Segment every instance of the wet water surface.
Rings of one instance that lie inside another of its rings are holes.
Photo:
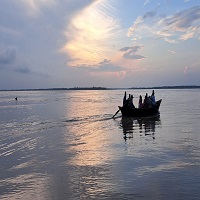
[[[200,193],[200,125],[200,107],[191,103],[191,98],[200,100],[200,90],[194,89],[192,90],[156,90],[156,99],[163,99],[160,109],[160,116],[142,119],[136,119],[128,117],[122,117],[120,113],[112,119],[118,108],[117,106],[122,104],[124,90],[86,91],[38,91],[0,92],[0,199],[95,199],[199,199]],[[134,97],[134,103],[137,107],[140,94],[144,96],[146,92],[151,93],[151,91],[141,90],[128,90]],[[17,95],[18,101],[14,100]]]

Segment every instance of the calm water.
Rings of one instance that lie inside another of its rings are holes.
[[[13,92],[0,92],[0,199],[32,199],[44,200],[55,199],[67,199],[71,200],[88,199],[131,199],[150,200],[160,199],[164,200],[175,199],[200,199],[200,108],[199,104],[200,90],[156,90],[156,99],[163,99],[160,109],[160,117],[137,120],[130,118],[122,118],[119,112],[116,119],[111,119],[117,110],[117,106],[122,104],[124,90],[102,91],[45,91]],[[139,94],[151,93],[151,90],[130,90],[126,92],[135,95],[134,102],[137,106]],[[18,97],[18,102],[13,98]]]

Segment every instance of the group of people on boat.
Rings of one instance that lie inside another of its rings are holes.
[[[153,89],[151,96],[148,96],[147,92],[144,98],[144,100],[143,100],[141,95],[140,95],[138,104],[138,108],[141,109],[146,108],[150,108],[156,105],[155,94],[154,90]],[[126,90],[124,96],[123,101],[123,107],[134,108],[135,108],[133,101],[133,97],[134,99],[133,95],[130,95],[130,93],[128,98],[126,98]]]

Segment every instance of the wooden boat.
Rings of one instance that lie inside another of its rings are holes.
[[[137,108],[133,108],[123,107],[119,106],[119,110],[120,110],[123,116],[134,117],[146,117],[153,116],[159,114],[159,109],[162,99],[161,99],[157,101],[155,106],[154,106],[150,108],[143,108],[141,109]]]

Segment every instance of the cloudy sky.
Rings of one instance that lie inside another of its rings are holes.
[[[54,88],[59,87],[88,87],[92,86],[113,87],[127,87],[177,85],[200,85],[200,0],[0,0],[0,89]]]

